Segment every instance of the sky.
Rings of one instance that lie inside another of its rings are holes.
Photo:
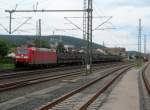
[[[150,45],[148,45],[150,42],[149,35],[150,35],[149,31],[150,27],[150,0],[93,0],[93,16],[95,17],[93,20],[93,29],[94,29],[99,25],[105,21],[112,15],[112,19],[111,19],[106,23],[99,28],[103,29],[105,30],[97,30],[93,31],[93,41],[99,44],[103,44],[104,41],[105,46],[112,47],[124,47],[128,50],[133,50],[137,51],[138,35],[138,23],[139,19],[142,19],[142,51],[144,48],[144,37],[146,34],[147,40],[147,52],[150,52]],[[76,29],[76,27],[68,22],[68,21],[63,18],[66,17],[81,17],[84,15],[80,12],[69,13],[64,12],[66,13],[15,13],[13,14],[12,25],[12,31],[13,31],[21,24],[29,18],[27,17],[32,17],[29,21],[16,31],[12,34],[36,34],[36,23],[40,18],[42,21],[42,34],[45,35],[57,34],[74,36],[78,38],[82,38],[82,32],[80,29],[76,30],[66,30],[69,29]],[[7,30],[9,29],[9,14],[5,12],[5,9],[11,10],[16,8],[17,10],[22,9],[30,10],[35,9],[83,9],[83,0],[4,0],[0,0],[0,34],[8,34]],[[82,18],[67,18],[70,20],[76,25],[81,28],[82,28]]]

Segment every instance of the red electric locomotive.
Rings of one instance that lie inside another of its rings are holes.
[[[53,65],[57,63],[57,55],[55,50],[43,48],[37,48],[33,47],[25,48],[19,47],[18,49],[17,47],[16,56],[16,67],[25,66],[42,66]]]

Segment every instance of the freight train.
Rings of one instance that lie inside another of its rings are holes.
[[[26,48],[18,47],[16,50],[16,56],[15,63],[16,67],[25,66],[31,67],[35,67],[39,66],[42,67],[46,67],[52,65],[72,64],[84,64],[86,60],[86,54],[83,52],[66,52],[60,53],[55,51],[57,50],[53,49],[42,48],[30,47]],[[93,63],[102,62],[108,62],[121,61],[122,58],[120,56],[108,55],[96,54],[96,53],[92,55],[92,59]]]

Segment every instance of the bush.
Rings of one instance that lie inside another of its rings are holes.
[[[6,57],[4,57],[0,59],[0,69],[11,69],[15,68],[14,63],[14,59]]]
[[[5,41],[1,41],[0,39],[0,56],[3,57],[7,55],[9,50],[9,48],[6,42]]]

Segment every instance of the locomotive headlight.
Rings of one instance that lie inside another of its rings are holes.
[[[27,57],[29,56],[24,56],[25,59],[29,58]]]
[[[20,58],[20,56],[16,56],[16,58]]]

